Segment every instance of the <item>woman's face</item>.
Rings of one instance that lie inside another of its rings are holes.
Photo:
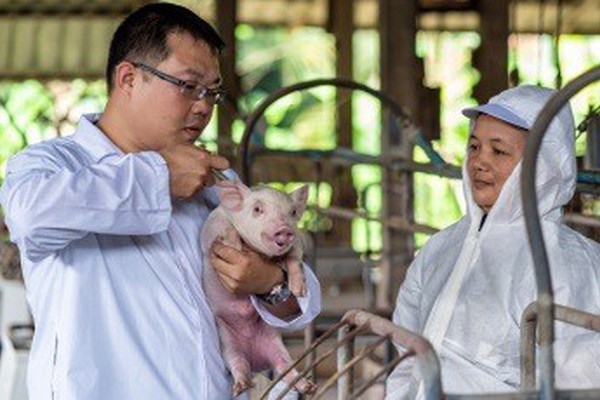
[[[476,119],[474,128],[469,140],[467,164],[467,168],[471,184],[472,195],[476,204],[488,213],[497,200],[505,182],[521,159],[525,148],[527,131],[522,130],[486,114],[480,114]]]

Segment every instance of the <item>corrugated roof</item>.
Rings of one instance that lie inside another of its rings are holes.
[[[81,77],[98,78],[103,76],[109,40],[115,28],[124,16],[139,6],[150,1],[120,0],[0,0],[0,79],[12,79],[19,80],[34,77],[40,79]],[[238,0],[239,22],[257,25],[274,25],[297,26],[308,25],[327,26],[328,2],[324,0]],[[463,30],[476,30],[479,24],[478,13],[469,10],[475,4],[475,0],[421,0],[421,9],[428,10],[420,16],[419,25],[422,29]],[[543,28],[547,32],[554,32],[557,19],[556,2],[533,0],[512,1],[516,6],[514,12],[513,31],[536,32]],[[600,34],[600,0],[562,0],[561,21],[563,33]],[[376,28],[378,21],[378,0],[355,0],[355,25],[360,28]],[[189,6],[211,21],[215,18],[215,0],[181,0],[177,2]],[[463,11],[437,12],[429,10],[443,10],[448,8]]]

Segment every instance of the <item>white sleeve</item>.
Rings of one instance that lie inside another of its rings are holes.
[[[556,368],[556,386],[561,389],[587,389],[598,388],[600,380],[600,333],[571,326],[567,327],[565,323],[558,321],[555,325],[557,329],[554,345],[554,356]],[[561,333],[564,328],[571,333],[568,336]]]
[[[421,300],[421,286],[418,278],[422,261],[422,253],[420,253],[410,266],[408,270],[404,281],[399,291],[393,316],[393,323],[415,333],[420,334],[419,314],[419,308]],[[417,368],[414,368],[414,357],[410,357],[397,365],[387,379],[386,388],[386,399],[390,400],[395,399],[410,399],[415,398],[420,378],[419,379]],[[397,351],[401,353],[406,351],[400,346],[396,345]]]
[[[301,309],[301,314],[292,320],[288,321],[283,320],[271,314],[254,296],[250,296],[252,302],[259,315],[271,326],[287,330],[298,330],[304,327],[318,315],[321,309],[321,296],[320,285],[316,277],[311,268],[304,264],[303,268],[307,286],[307,296],[296,298]]]
[[[142,152],[115,158],[109,162],[95,164],[75,169],[65,165],[60,158],[46,150],[34,148],[23,152],[12,158],[7,167],[6,178],[0,194],[12,240],[17,243],[28,259],[38,261],[59,250],[90,233],[114,234],[119,235],[150,234],[167,229],[171,213],[168,170],[165,161],[156,152]]]

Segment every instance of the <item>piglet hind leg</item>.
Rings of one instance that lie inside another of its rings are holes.
[[[217,317],[217,323],[220,335],[223,357],[227,366],[232,374],[234,382],[232,388],[233,398],[254,386],[252,382],[252,377],[251,366],[247,358],[235,333],[229,325],[223,320]]]
[[[257,345],[262,347],[262,351],[266,356],[273,369],[277,375],[281,375],[292,363],[292,359],[279,334],[274,328],[267,326],[265,329],[265,334],[261,338],[261,342]],[[294,389],[301,393],[313,393],[316,389],[316,385],[309,380],[303,377],[293,385]],[[293,369],[282,378],[283,382],[290,384],[300,373],[295,369]]]

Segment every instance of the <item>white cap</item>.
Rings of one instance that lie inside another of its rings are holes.
[[[476,107],[463,109],[462,114],[473,120],[481,113],[489,115],[510,124],[522,129],[530,130],[538,115],[555,91],[553,90],[532,85],[524,85],[509,89],[504,91],[493,97],[485,104]]]

